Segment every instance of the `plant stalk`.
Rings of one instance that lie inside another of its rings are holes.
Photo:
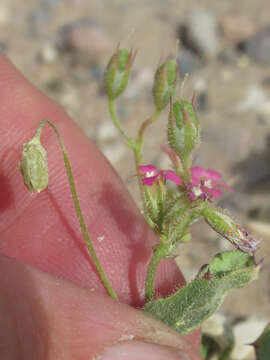
[[[87,229],[81,209],[76,190],[74,179],[72,172],[71,166],[64,143],[61,136],[56,127],[53,123],[48,120],[42,120],[39,125],[38,129],[35,136],[36,137],[40,138],[41,132],[43,127],[45,123],[48,123],[53,129],[57,136],[62,151],[68,179],[77,217],[84,237],[90,254],[91,254],[94,263],[97,269],[99,275],[106,289],[111,297],[118,300],[117,296],[105,274],[99,261],[93,246],[90,235]]]

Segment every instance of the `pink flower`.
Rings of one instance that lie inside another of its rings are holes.
[[[208,199],[209,200],[212,198],[216,199],[222,195],[222,191],[219,187],[223,187],[228,190],[233,192],[234,190],[226,184],[222,182],[219,182],[222,176],[219,172],[210,169],[206,170],[200,167],[195,166],[190,169],[191,173],[191,181],[188,185],[188,189],[189,195],[190,200],[194,200],[200,198],[204,200]]]
[[[182,183],[179,177],[174,171],[166,170],[158,170],[155,166],[151,165],[143,165],[138,167],[140,171],[141,171],[143,176],[142,179],[143,184],[148,186],[152,186],[156,180],[161,179],[166,179],[171,181],[177,184],[178,185],[182,185]]]

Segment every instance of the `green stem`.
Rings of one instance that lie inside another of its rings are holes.
[[[134,144],[134,140],[128,136],[124,129],[122,127],[119,121],[118,117],[116,113],[115,104],[115,100],[113,100],[109,99],[109,109],[110,115],[115,125],[119,131],[123,136],[131,147],[132,147],[132,144]]]
[[[159,264],[162,259],[166,254],[167,250],[166,246],[162,243],[155,247],[153,255],[150,262],[148,266],[146,280],[145,285],[145,289],[146,293],[145,294],[146,302],[148,302],[152,300],[154,296],[155,286],[155,278],[157,269]]]
[[[151,117],[144,121],[139,130],[137,139],[136,144],[137,146],[133,148],[134,154],[135,162],[137,173],[138,185],[140,190],[142,202],[143,204],[143,210],[146,217],[147,218],[148,217],[147,212],[147,208],[143,194],[144,193],[143,186],[140,174],[138,167],[141,165],[142,161],[142,157],[143,139],[144,133],[147,127],[155,121],[157,120],[161,113],[160,111],[156,110],[156,111]],[[147,219],[149,223],[149,220],[151,223],[151,219]]]
[[[190,171],[190,158],[188,157],[181,157],[181,161],[183,169],[184,180],[184,184],[186,185],[190,182],[191,178]]]
[[[119,300],[115,292],[109,282],[105,274],[99,261],[95,251],[88,231],[86,226],[82,212],[80,206],[76,190],[74,179],[72,173],[71,165],[69,160],[65,146],[60,134],[54,124],[48,120],[42,120],[39,125],[38,129],[35,136],[36,137],[40,138],[41,132],[43,127],[46,122],[52,127],[56,134],[60,145],[62,150],[65,165],[68,179],[77,216],[84,237],[89,251],[91,255],[100,277],[102,280],[106,289],[111,297],[117,300]]]
[[[156,111],[151,117],[144,121],[139,130],[138,136],[138,140],[137,141],[142,143],[143,141],[143,136],[146,129],[146,128],[158,119],[161,113],[161,111],[157,110]]]
[[[115,100],[108,99],[110,115],[116,127],[126,140],[129,146],[132,148],[134,156],[137,175],[138,184],[140,191],[144,214],[148,223],[151,224],[151,220],[148,216],[147,212],[147,208],[143,194],[143,185],[141,179],[141,175],[137,166],[141,165],[142,159],[143,136],[145,129],[159,117],[161,112],[157,111],[141,125],[138,135],[138,137],[136,140],[128,136],[122,127],[116,112],[115,105]]]
[[[115,110],[115,102],[109,99],[109,109],[111,117],[115,125],[127,141],[129,146],[132,148],[134,155],[138,183],[140,191],[143,208],[144,215],[146,220],[151,227],[153,223],[151,219],[148,214],[146,202],[144,196],[144,190],[140,172],[138,167],[141,165],[142,161],[143,136],[147,127],[157,120],[161,113],[162,112],[157,110],[151,117],[144,121],[139,130],[138,135],[136,140],[130,138],[121,127],[120,123]],[[154,295],[154,290],[155,276],[158,265],[163,257],[166,255],[166,248],[163,243],[155,249],[147,271],[146,286],[146,302],[152,299]]]

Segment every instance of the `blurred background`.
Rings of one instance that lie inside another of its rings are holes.
[[[235,189],[235,194],[228,193],[221,199],[220,205],[226,208],[249,230],[258,238],[264,238],[258,258],[265,257],[260,279],[246,288],[229,295],[220,311],[233,322],[238,341],[246,343],[251,343],[250,334],[258,334],[266,322],[270,321],[270,260],[269,256],[270,242],[270,57],[270,0],[229,0],[225,1],[207,0],[200,1],[168,0],[26,0],[0,0],[0,47],[30,81],[65,108],[67,112],[99,147],[118,172],[139,205],[136,179],[128,180],[135,172],[130,151],[126,148],[123,140],[113,126],[108,115],[106,98],[103,87],[103,75],[106,64],[119,42],[122,46],[135,48],[139,50],[134,66],[130,84],[125,94],[118,101],[120,117],[129,134],[134,134],[143,120],[154,112],[151,92],[153,75],[160,61],[170,54],[178,57],[182,80],[185,73],[189,73],[183,92],[186,99],[190,100],[195,90],[197,107],[202,127],[202,144],[195,158],[195,164],[215,169],[224,175],[224,181]],[[213,232],[201,221],[194,227],[192,243],[179,250],[178,262],[187,279],[192,279],[199,267],[218,252],[231,249],[229,244]],[[169,162],[159,146],[166,143],[166,110],[163,117],[153,125],[146,136],[145,161],[165,169],[169,167]],[[253,359],[250,351],[240,346],[231,359]],[[179,50],[175,45],[180,38]]]

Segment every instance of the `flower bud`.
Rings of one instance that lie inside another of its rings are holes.
[[[253,255],[257,248],[259,243],[259,241],[251,237],[246,230],[242,229],[239,225],[237,225],[231,216],[221,209],[217,208],[208,205],[204,207],[203,213],[202,213],[204,217],[206,222],[218,233],[228,240],[238,249],[246,253]]]
[[[32,192],[39,192],[43,190],[47,187],[48,183],[48,172],[46,151],[41,144],[38,137],[34,137],[31,141],[23,145],[22,158],[21,162],[19,165],[20,170],[23,177],[25,186]]]
[[[135,56],[132,51],[129,51],[125,49],[117,49],[111,58],[107,66],[105,74],[105,86],[106,92],[110,100],[114,100],[121,94],[124,92],[127,86],[129,78],[131,66],[135,58]]]
[[[188,101],[184,100],[178,100],[173,104],[171,103],[169,118],[168,131],[168,141],[171,147],[177,154],[181,159],[188,157],[200,141],[200,128],[199,123],[194,110],[192,106]]]
[[[177,81],[178,77],[178,66],[176,60],[172,59],[173,60],[168,60],[160,65],[157,70],[155,74],[153,89],[153,96],[157,111],[161,111],[166,107],[169,102],[170,98],[174,96]]]
[[[151,187],[144,185],[143,188],[143,194],[145,201],[148,216],[151,220],[151,224],[148,224],[157,232],[161,231],[163,221],[164,213],[164,202],[166,194],[166,188],[162,178],[158,178],[155,182]]]

